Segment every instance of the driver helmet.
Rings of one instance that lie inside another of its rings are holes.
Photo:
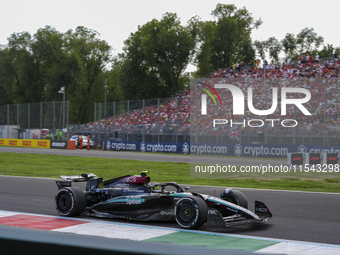
[[[156,185],[152,187],[152,191],[157,192],[162,192],[162,187],[160,185]]]

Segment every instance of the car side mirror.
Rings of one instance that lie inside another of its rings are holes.
[[[184,192],[185,192],[191,188],[189,187],[185,187]]]

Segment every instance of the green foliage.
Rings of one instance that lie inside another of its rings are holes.
[[[0,92],[7,96],[0,100],[0,104],[27,103],[54,101],[61,101],[63,95],[58,93],[61,87],[65,86],[66,92],[66,100],[70,100],[70,122],[86,122],[93,118],[87,112],[93,112],[93,104],[103,90],[97,89],[103,84],[103,79],[99,79],[105,67],[110,62],[110,47],[105,41],[98,39],[99,34],[95,31],[82,27],[77,27],[75,31],[69,30],[64,34],[49,26],[39,29],[32,37],[28,32],[14,33],[8,38],[9,43],[5,48],[0,51]]]
[[[298,53],[301,54],[306,52],[310,52],[317,49],[321,46],[324,41],[323,37],[322,36],[318,36],[316,32],[314,32],[314,28],[309,28],[305,27],[307,28],[302,29],[296,38],[297,48]]]
[[[271,37],[264,41],[255,41],[254,44],[255,47],[260,57],[260,58],[264,60],[267,52],[269,53],[269,56],[273,63],[278,63],[279,61],[279,55],[283,47],[281,43],[275,37]]]
[[[254,45],[260,57],[264,59],[267,52],[274,63],[279,61],[279,53],[283,50],[286,56],[292,58],[295,62],[299,55],[307,53],[312,56],[314,56],[319,53],[320,58],[331,57],[336,49],[331,45],[327,44],[323,45],[324,39],[322,36],[318,36],[316,32],[314,32],[314,28],[308,28],[306,27],[300,31],[297,35],[291,33],[287,33],[284,38],[280,41],[273,37],[270,38],[261,42],[255,40]],[[321,45],[324,47],[320,50]]]
[[[122,62],[120,72],[121,72],[120,83],[123,93],[124,99],[135,99],[165,97],[171,96],[176,92],[183,88],[185,84],[182,75],[189,62],[195,46],[194,38],[189,28],[181,25],[179,19],[176,14],[170,13],[165,13],[160,21],[154,19],[142,26],[125,41],[124,53],[120,56]]]
[[[295,35],[291,33],[287,33],[284,38],[284,39],[281,40],[281,43],[284,51],[287,57],[288,56],[293,56],[295,52],[297,45],[297,40]]]
[[[268,46],[269,46],[267,41],[260,41],[256,40],[255,42],[254,40],[254,47],[255,47],[257,52],[260,57],[260,58],[264,60],[267,52],[268,50]]]
[[[165,94],[165,88],[158,83],[158,78],[156,75],[156,73],[149,69],[145,54],[141,49],[142,36],[139,30],[137,32],[129,37],[125,42],[124,54],[120,55],[121,59],[116,64],[116,68],[119,68],[119,75],[118,80],[122,93],[124,99],[129,99],[131,100],[145,98],[163,97]]]
[[[70,53],[70,59],[74,64],[73,66],[75,67],[73,71],[74,77],[71,82],[69,91],[74,100],[71,103],[72,106],[70,116],[82,123],[88,122],[94,118],[89,118],[89,112],[92,113],[95,100],[103,94],[104,94],[104,79],[100,78],[105,68],[110,62],[111,47],[106,43],[108,42],[99,39],[99,33],[93,30],[88,29],[84,27],[77,27],[75,31],[70,30],[66,32],[65,37]]]
[[[194,61],[198,69],[196,75],[198,77],[202,77],[210,73],[215,70],[215,68],[211,60],[212,56],[212,49],[211,44],[214,37],[216,28],[215,23],[211,21],[207,22],[202,22],[196,21],[196,22],[198,29],[198,35],[197,33],[199,43],[200,45],[200,49],[198,49],[198,53]]]
[[[282,49],[282,46],[280,42],[274,37],[270,37],[267,41],[268,43],[269,55],[272,60],[274,63],[278,63],[279,59],[279,55]]]
[[[10,104],[14,101],[14,97],[12,89],[12,86],[14,82],[15,78],[12,68],[10,55],[8,49],[3,49],[1,50],[0,51],[0,105]]]
[[[197,74],[204,76],[210,72],[217,69],[230,67],[233,63],[240,62],[249,62],[254,59],[255,55],[250,36],[253,29],[258,27],[262,23],[258,20],[255,20],[245,8],[238,9],[232,4],[218,4],[211,14],[218,20],[214,21],[198,22],[199,31],[198,36],[198,41],[200,48],[195,60],[198,68]]]
[[[323,45],[322,49],[318,52],[321,59],[322,58],[329,58],[333,56],[334,52],[336,52],[340,53],[340,47],[336,47],[336,48],[331,44],[325,44],[327,45]],[[317,51],[318,50],[313,51],[316,53]]]

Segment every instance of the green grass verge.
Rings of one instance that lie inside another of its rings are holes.
[[[101,158],[33,154],[7,153],[2,152],[0,155],[0,175],[40,177],[58,178],[62,175],[74,175],[84,173],[93,173],[105,179],[116,177],[129,174],[133,175],[138,173],[139,170],[148,170],[151,177],[152,182],[163,182],[174,181],[181,184],[221,186],[270,189],[293,190],[307,191],[330,192],[340,193],[340,173],[324,176],[310,174],[302,176],[282,175],[277,175],[277,179],[270,175],[270,178],[266,178],[262,175],[247,176],[228,178],[194,178],[190,177],[190,165],[186,163],[141,161],[117,159],[105,159]]]

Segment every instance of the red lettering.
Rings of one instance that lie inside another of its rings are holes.
[[[330,157],[329,156],[328,161],[334,161],[332,160],[336,161],[337,159],[337,157]]]
[[[31,144],[31,141],[23,141],[23,146],[29,146],[30,148]]]
[[[47,142],[45,141],[38,141],[37,145],[40,147],[47,147]]]
[[[291,160],[294,161],[299,161],[303,158],[299,157],[295,157]]]
[[[319,157],[313,157],[312,156],[311,161],[315,160],[319,160]]]
[[[17,146],[17,141],[15,140],[9,140],[9,145],[12,146]]]

